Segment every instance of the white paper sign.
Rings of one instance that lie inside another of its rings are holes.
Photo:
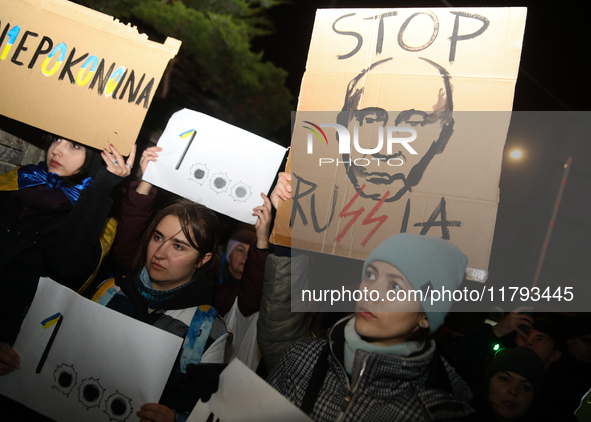
[[[205,422],[209,421],[230,422],[259,422],[270,421],[311,422],[310,418],[257,375],[238,359],[234,359],[220,375],[219,389],[206,404],[199,401],[186,422]]]
[[[285,153],[285,148],[256,135],[206,115],[187,109],[183,109],[172,116],[158,142],[158,146],[163,148],[156,163],[150,163],[143,177],[148,182],[243,222],[254,225],[257,217],[252,216],[252,209],[263,204],[260,193],[268,193]]]
[[[0,393],[17,401],[59,422],[118,422],[139,420],[135,414],[144,403],[158,402],[182,343],[181,338],[97,304],[46,278],[41,278],[35,297],[14,346],[21,359],[21,369],[0,378]]]

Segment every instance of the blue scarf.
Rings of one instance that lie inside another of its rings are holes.
[[[40,185],[46,185],[48,189],[55,189],[60,188],[71,202],[73,206],[79,198],[82,190],[87,188],[93,183],[93,177],[86,177],[81,183],[74,186],[65,186],[65,181],[62,177],[54,173],[48,173],[46,163],[42,163],[39,165],[29,165],[23,166],[18,169],[18,185],[19,189]]]

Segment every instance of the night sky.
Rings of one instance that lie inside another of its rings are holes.
[[[451,1],[454,7],[504,7],[519,6],[528,8],[520,71],[517,82],[514,104],[514,110],[587,110],[587,104],[583,102],[584,92],[582,80],[586,39],[584,32],[588,19],[574,6],[547,6],[538,1]],[[275,32],[272,36],[255,40],[255,48],[264,51],[266,59],[289,71],[288,87],[297,99],[306,61],[314,20],[316,8],[412,8],[447,7],[450,3],[446,1],[389,1],[377,0],[364,2],[347,0],[308,1],[292,0],[287,4],[271,9],[269,14],[275,24]]]

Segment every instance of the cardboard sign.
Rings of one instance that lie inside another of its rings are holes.
[[[496,215],[502,154],[509,123],[526,16],[526,8],[493,8],[471,9],[334,9],[317,11],[306,71],[303,78],[288,163],[292,176],[292,200],[280,207],[272,238],[273,243],[364,260],[383,239],[399,232],[436,235],[453,242],[468,256],[473,280],[486,278]]]
[[[21,359],[21,369],[0,378],[0,393],[17,401],[59,422],[119,422],[140,420],[135,414],[143,404],[158,402],[182,343],[183,339],[165,331],[141,322],[86,299],[49,279],[41,278],[33,301],[14,346]]]
[[[263,205],[264,201],[260,196],[261,192],[267,194],[284,157],[286,148],[246,131],[201,113],[186,108],[175,113],[171,118],[158,142],[158,146],[163,148],[156,162],[149,164],[143,177],[146,181],[243,222],[253,224],[258,220],[253,214],[253,208]]]
[[[220,375],[219,389],[206,404],[199,400],[186,422],[249,422],[272,421],[308,422],[312,421],[306,414],[290,402],[238,359],[234,359]]]
[[[111,17],[65,0],[3,0],[0,17],[0,114],[75,141],[101,149],[113,143],[123,155],[127,155],[133,146],[167,64],[178,52],[181,42],[169,37],[164,44],[148,41],[147,35],[138,33],[136,28],[124,25]]]

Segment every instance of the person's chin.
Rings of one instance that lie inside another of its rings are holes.
[[[148,269],[148,274],[151,280],[156,282],[164,280],[163,279],[163,269],[158,270],[153,268],[154,267],[150,266],[146,269]]]
[[[61,177],[65,177],[65,173],[61,168],[49,167],[48,168],[48,173],[53,173]]]
[[[372,343],[376,341],[380,337],[377,335],[380,331],[379,327],[377,326],[378,322],[377,318],[375,318],[375,315],[368,315],[365,313],[362,314],[356,313],[356,319],[354,328],[356,333],[361,337],[364,341]]]
[[[368,179],[364,181],[365,187],[360,195],[363,197],[370,198],[373,200],[377,201],[381,200],[384,196],[387,191],[389,199],[401,189],[405,187],[402,182],[395,181],[388,184],[374,183],[374,179]]]
[[[376,315],[372,313],[365,309],[358,309],[356,312],[355,325],[354,327],[356,332],[361,336],[365,337],[371,335],[372,327],[377,321]]]
[[[381,198],[385,191],[389,190],[392,197],[392,193],[404,188],[404,180],[405,176],[401,173],[392,174],[378,171],[370,172],[364,169],[352,169],[353,174],[349,174],[350,178],[356,186],[357,190],[360,190],[362,186],[366,185],[362,192],[362,196],[365,196],[373,198],[378,195]]]

